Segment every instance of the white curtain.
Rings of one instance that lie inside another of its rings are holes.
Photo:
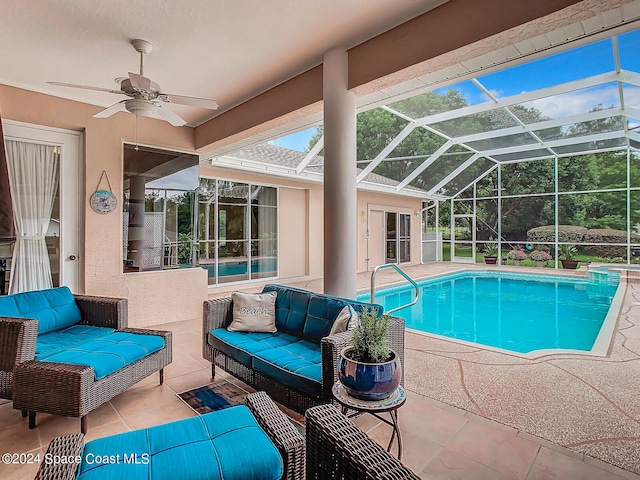
[[[51,270],[45,237],[49,223],[58,185],[59,154],[55,152],[55,147],[44,145],[6,140],[6,150],[16,234],[16,242],[13,254],[9,292],[14,293],[51,288],[52,284]]]

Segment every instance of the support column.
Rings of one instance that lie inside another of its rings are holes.
[[[355,298],[357,292],[356,273],[357,269],[356,246],[357,214],[356,173],[356,119],[355,96],[348,88],[348,54],[345,48],[334,48],[324,55],[323,70],[324,128],[324,293],[349,298]]]

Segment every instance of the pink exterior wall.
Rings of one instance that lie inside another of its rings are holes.
[[[406,197],[359,190],[357,220],[358,227],[357,236],[357,255],[358,261],[357,266],[358,272],[370,271],[376,266],[384,263],[384,215],[384,211],[411,214],[411,264],[420,264],[421,215],[415,216],[413,212],[420,212],[423,201],[419,198]],[[367,229],[370,233],[367,240]]]
[[[193,318],[202,318],[202,302],[207,298],[206,273],[203,269],[122,274],[122,213],[120,209],[108,215],[99,215],[88,208],[89,197],[94,192],[102,171],[106,171],[117,199],[122,199],[122,168],[123,142],[133,142],[135,138],[135,116],[121,112],[107,119],[95,119],[91,116],[100,111],[99,107],[6,86],[0,84],[0,103],[3,119],[84,132],[85,154],[83,193],[83,223],[80,227],[84,238],[83,260],[84,272],[84,283],[79,287],[82,293],[108,296],[125,297],[129,299],[129,326],[143,326]],[[193,129],[172,127],[165,122],[144,118],[139,118],[139,143],[183,151],[193,151]]]

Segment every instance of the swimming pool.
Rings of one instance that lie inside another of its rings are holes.
[[[505,272],[465,271],[419,282],[420,296],[416,305],[392,313],[406,319],[407,328],[523,354],[551,349],[591,351],[605,321],[617,290],[617,281],[595,283],[586,279],[552,276],[517,274]],[[405,285],[377,291],[374,302],[384,304],[385,311],[409,303],[413,297],[413,287]],[[359,299],[368,301],[368,294],[362,294]],[[607,330],[614,331],[609,324]]]

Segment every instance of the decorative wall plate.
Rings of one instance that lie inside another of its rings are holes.
[[[91,195],[90,202],[91,207],[97,214],[107,214],[115,210],[117,206],[117,200],[114,194],[107,190],[98,190]]]

